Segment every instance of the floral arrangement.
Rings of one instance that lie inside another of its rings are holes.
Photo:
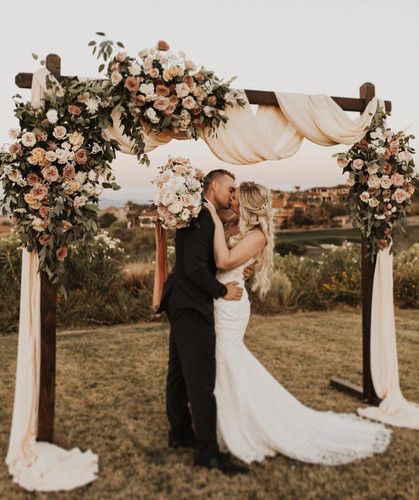
[[[51,278],[56,278],[57,264],[66,258],[69,244],[76,240],[92,238],[97,228],[98,200],[104,188],[120,189],[114,181],[110,163],[115,157],[116,145],[104,139],[102,132],[109,124],[107,118],[112,101],[108,97],[105,85],[95,82],[81,82],[74,78],[67,82],[67,86],[64,90],[54,78],[50,77],[47,82],[48,88],[41,106],[35,107],[28,103],[24,104],[17,95],[15,113],[20,123],[20,128],[11,130],[10,135],[14,142],[0,152],[0,172],[4,193],[2,212],[10,217],[23,244],[29,251],[36,250],[40,260],[40,268],[46,271]]]
[[[213,132],[220,124],[228,122],[225,109],[236,104],[243,106],[246,102],[242,93],[229,87],[233,79],[223,83],[213,72],[202,67],[198,69],[192,61],[188,60],[183,52],[176,54],[170,52],[168,43],[160,39],[155,48],[141,50],[138,54],[138,58],[129,57],[126,52],[118,52],[108,63],[107,71],[112,87],[112,96],[122,115],[122,123],[128,135],[133,136],[131,124],[134,117],[135,123],[140,122],[147,131],[153,131],[157,134],[165,130],[184,137],[198,139],[200,130],[203,126]],[[102,57],[107,61],[114,45],[112,41],[104,40],[99,45],[98,58]],[[95,41],[92,41],[93,51],[98,47]],[[116,43],[123,48],[121,41]],[[104,69],[103,63],[98,69]]]
[[[402,232],[405,230],[405,219],[411,205],[411,197],[414,192],[417,179],[413,157],[414,150],[409,143],[415,136],[407,135],[402,132],[394,133],[386,124],[386,114],[382,109],[378,109],[364,138],[345,153],[337,153],[337,163],[344,171],[349,173],[348,183],[350,187],[347,201],[353,220],[354,227],[359,228],[364,236],[369,239],[371,258],[381,249],[392,248],[393,231],[396,229]]]
[[[154,179],[153,183],[157,186],[157,190],[154,199],[157,209],[159,219],[165,229],[174,229],[188,227],[193,218],[197,217],[202,207],[203,185],[204,173],[199,169],[193,167],[188,159],[179,157],[173,158],[169,157],[167,163],[159,168],[159,175]]]

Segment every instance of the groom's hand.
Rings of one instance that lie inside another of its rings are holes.
[[[242,296],[243,292],[242,288],[237,285],[240,284],[236,281],[232,281],[225,284],[227,291],[226,295],[224,297],[225,300],[240,300]]]
[[[255,264],[252,264],[248,266],[243,270],[243,276],[246,281],[251,278],[254,272],[255,266]]]

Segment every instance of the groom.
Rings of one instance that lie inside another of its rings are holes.
[[[215,278],[216,269],[213,250],[214,224],[211,216],[207,208],[202,208],[197,218],[189,227],[176,231],[175,240],[176,262],[172,273],[166,281],[159,311],[166,310],[171,327],[169,345],[169,360],[166,393],[166,409],[170,427],[169,436],[169,446],[174,448],[185,447],[195,447],[195,465],[216,469],[230,475],[246,472],[245,468],[231,463],[226,454],[221,454],[217,445],[216,424],[216,402],[214,394],[216,370],[214,317],[213,300],[239,300],[243,292],[236,281],[230,282],[224,285]],[[213,204],[218,209],[228,209],[236,190],[234,174],[222,169],[212,171],[204,178],[204,193],[206,201]]]

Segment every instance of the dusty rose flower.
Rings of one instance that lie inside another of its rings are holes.
[[[45,198],[45,197],[48,193],[48,189],[44,186],[42,184],[38,183],[33,186],[30,192],[31,195],[36,199],[40,201]]]
[[[65,232],[71,229],[73,226],[70,222],[66,220],[62,220],[61,225],[62,228],[64,232]]]
[[[387,160],[388,159],[390,158],[391,154],[390,150],[388,149],[386,149],[383,155],[383,158]]]
[[[39,241],[41,245],[47,245],[53,238],[54,237],[50,234],[46,234],[39,237]]]
[[[61,247],[56,250],[56,256],[58,261],[64,261],[67,256],[68,252],[66,247]]]
[[[144,95],[140,94],[141,95],[136,95],[133,100],[134,105],[136,106],[140,106],[140,107],[144,105],[146,101],[146,97]]]
[[[396,173],[391,176],[391,180],[394,186],[399,187],[403,186],[404,182],[404,176],[398,173]]]
[[[179,102],[179,98],[175,95],[170,95],[168,99],[169,99],[169,103],[172,105],[177,106],[177,105]]]
[[[383,168],[383,169],[385,173],[385,174],[390,175],[392,173],[393,169],[392,165],[389,163],[385,163],[384,167]]]
[[[12,224],[15,225],[19,222],[18,218],[15,216],[11,216],[10,219],[9,219]]]
[[[56,139],[60,139],[60,140],[64,139],[67,133],[67,131],[65,127],[63,126],[57,126],[54,128],[53,135]]]
[[[205,81],[205,73],[201,71],[200,71],[194,75],[194,79],[199,82],[201,83]]]
[[[384,189],[382,192],[383,200],[385,201],[389,201],[389,200],[391,196],[391,190],[387,189]]]
[[[174,113],[176,109],[176,106],[171,104],[170,104],[164,112],[165,115],[168,116]]]
[[[20,144],[19,143],[15,143],[9,146],[9,153],[14,155],[19,156],[22,154],[22,148]]]
[[[35,174],[34,173],[30,173],[26,179],[29,186],[33,186],[38,183],[40,182],[40,178]]]
[[[187,75],[183,77],[183,82],[187,84],[190,88],[195,86],[195,82],[192,76],[191,75]]]
[[[212,95],[208,97],[208,104],[211,106],[215,106],[217,102],[217,97]]]
[[[48,166],[50,167],[45,167],[41,172],[45,180],[49,182],[54,182],[58,179],[59,175],[57,168],[54,166]]]
[[[200,127],[201,123],[199,119],[195,118],[196,119],[193,119],[191,123],[194,128],[196,128]]]
[[[42,203],[33,196],[32,194],[28,193],[24,195],[25,202],[30,206],[30,208],[37,210],[42,206]]]
[[[45,159],[49,162],[51,162],[55,161],[57,157],[55,152],[53,151],[47,151],[45,154]]]
[[[159,97],[154,101],[153,106],[158,110],[163,111],[167,109],[169,105],[169,100],[165,97]]]
[[[406,189],[408,193],[410,196],[413,195],[414,191],[415,191],[415,187],[412,185],[414,184],[408,183],[406,187]]]
[[[130,76],[125,80],[125,84],[124,86],[131,92],[138,92],[140,84],[139,82],[139,78],[138,77]]]
[[[44,230],[44,222],[43,220],[39,218],[36,218],[32,220],[31,225],[36,231],[41,232]]]
[[[149,75],[153,78],[158,78],[159,76],[159,72],[158,68],[153,68],[149,71]]]
[[[48,217],[48,216],[50,212],[50,208],[45,206],[41,206],[43,207],[40,207],[39,212],[41,217],[44,218]]]
[[[73,165],[69,164],[68,164],[64,167],[63,172],[63,176],[67,179],[73,179],[75,176],[75,169]]]
[[[348,163],[348,162],[347,158],[343,157],[339,157],[337,160],[338,166],[342,168],[344,168]]]
[[[157,43],[157,49],[161,51],[168,51],[170,48],[169,44],[165,41],[163,40],[159,40]]]
[[[74,158],[77,164],[84,165],[87,163],[88,157],[87,153],[85,149],[80,149],[75,153],[75,157]]]
[[[394,155],[398,153],[400,148],[399,149],[399,145],[398,141],[392,141],[391,143],[390,141],[389,149],[391,154]]]
[[[64,192],[67,194],[72,194],[80,188],[80,183],[73,179],[67,179],[63,184]]]
[[[49,141],[48,144],[48,150],[55,151],[58,147],[58,143],[55,141]]]
[[[42,131],[36,134],[36,138],[38,142],[43,142],[47,140],[48,136],[48,134],[46,132]]]
[[[86,196],[76,196],[74,199],[74,207],[76,207],[77,208],[85,205],[87,201],[88,200]]]
[[[192,115],[194,116],[198,116],[202,111],[202,107],[201,106],[197,106],[191,110]]]
[[[67,109],[70,114],[77,116],[81,114],[81,108],[75,105],[69,105]]]
[[[31,132],[27,132],[22,135],[22,144],[26,147],[31,147],[35,145],[36,143],[36,135]]]
[[[170,90],[167,86],[162,84],[158,84],[156,87],[156,94],[161,97],[168,97],[170,94]]]
[[[191,110],[191,109],[195,108],[196,104],[196,103],[195,99],[191,96],[188,96],[182,100],[182,104],[185,109]]]

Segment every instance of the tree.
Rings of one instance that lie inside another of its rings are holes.
[[[109,228],[116,220],[117,222],[117,217],[112,213],[111,212],[107,212],[99,216],[99,223],[101,228]]]

